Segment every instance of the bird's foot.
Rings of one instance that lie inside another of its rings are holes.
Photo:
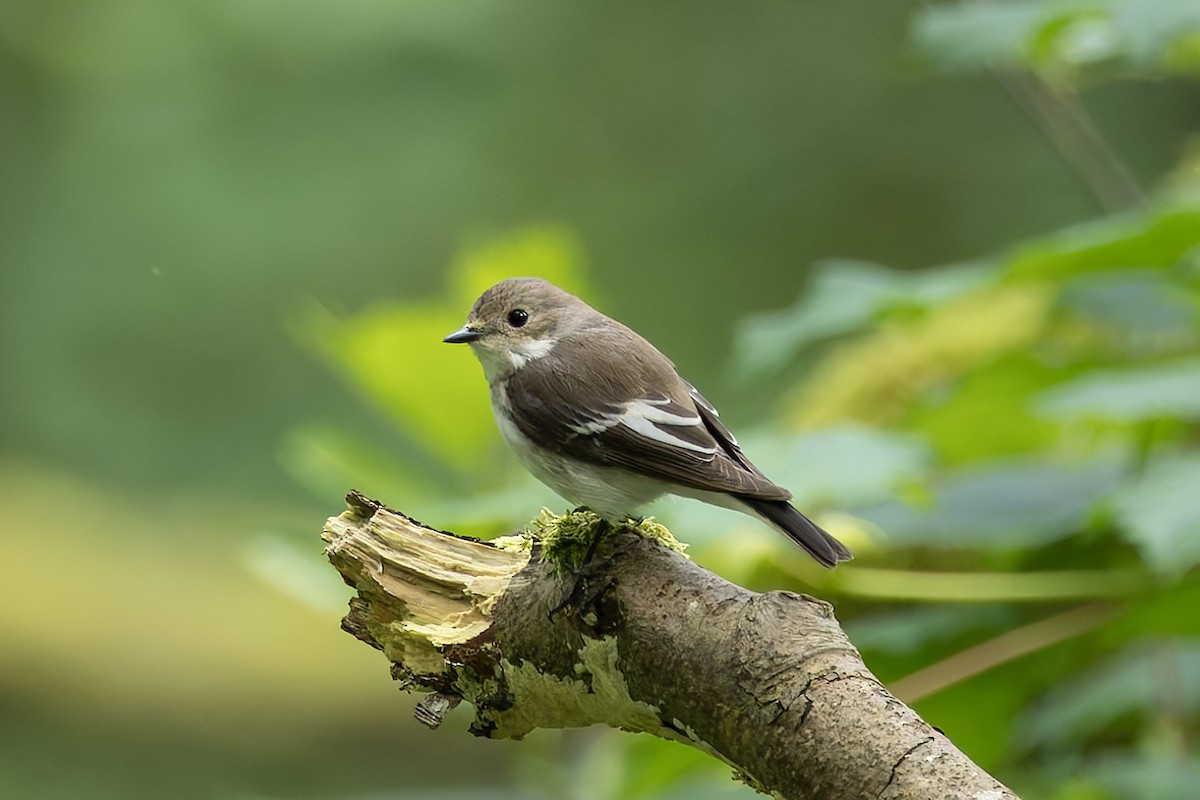
[[[565,596],[561,602],[547,613],[550,619],[569,605],[579,610],[586,607],[588,600],[589,579],[592,573],[592,562],[601,539],[611,528],[610,522],[602,518],[595,526],[587,549],[581,562],[574,566],[572,570],[572,589]]]
[[[611,528],[610,523],[605,519],[601,518],[598,523],[594,526],[591,539],[582,562],[578,566],[577,571],[586,570],[590,564],[594,556],[600,541],[603,537]]]

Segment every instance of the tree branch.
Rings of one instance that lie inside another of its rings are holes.
[[[417,708],[417,717],[433,727],[463,698],[476,708],[472,733],[493,738],[519,738],[537,727],[576,727],[599,723],[688,743],[729,763],[748,784],[781,798],[870,798],[1010,800],[1016,796],[976,766],[938,731],[899,701],[869,672],[835,620],[827,602],[788,592],[754,593],[726,581],[667,548],[627,531],[605,537],[573,603],[554,613],[576,582],[547,559],[539,543],[503,547],[430,529],[358,493],[347,496],[349,510],[329,520],[323,535],[330,561],[357,592],[342,627],[386,655],[402,688],[429,693]]]

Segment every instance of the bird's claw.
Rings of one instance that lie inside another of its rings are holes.
[[[592,562],[600,541],[610,529],[612,525],[602,517],[595,527],[584,558],[574,570],[574,581],[571,591],[566,594],[563,600],[548,613],[549,620],[569,605],[581,610],[587,603],[578,601],[591,599],[586,597],[588,586],[588,579],[592,572]]]

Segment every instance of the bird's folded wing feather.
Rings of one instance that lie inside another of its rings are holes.
[[[611,384],[602,391],[591,391],[585,376],[573,375],[571,380],[556,379],[553,373],[526,367],[506,382],[507,404],[514,422],[525,436],[542,446],[564,455],[597,465],[621,467],[651,477],[703,490],[732,493],[761,499],[788,500],[791,493],[768,480],[745,457],[709,402],[671,372],[669,385],[676,397],[639,385],[617,395],[633,399],[606,402],[597,398],[614,395]]]
[[[769,480],[744,454],[732,432],[724,425],[716,408],[691,384],[685,382],[689,397],[694,403],[697,411],[711,435],[719,442],[721,446],[730,457],[748,471],[752,472],[765,480]]]

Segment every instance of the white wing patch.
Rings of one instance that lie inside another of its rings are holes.
[[[705,410],[711,413],[715,419],[719,431],[734,447],[738,447],[738,441],[730,431],[721,423],[719,411],[690,384],[687,384],[691,399]]]
[[[579,434],[586,435],[591,435],[603,432],[619,422],[616,416],[607,415],[588,422],[570,426],[571,430]]]
[[[581,424],[572,426],[572,430],[579,434],[588,435],[599,433],[619,424],[648,439],[673,447],[678,447],[707,455],[716,455],[716,447],[706,447],[678,437],[659,426],[693,427],[702,425],[702,419],[696,415],[683,415],[672,413],[660,407],[671,403],[670,398],[634,400],[623,404],[619,413],[605,415]]]

